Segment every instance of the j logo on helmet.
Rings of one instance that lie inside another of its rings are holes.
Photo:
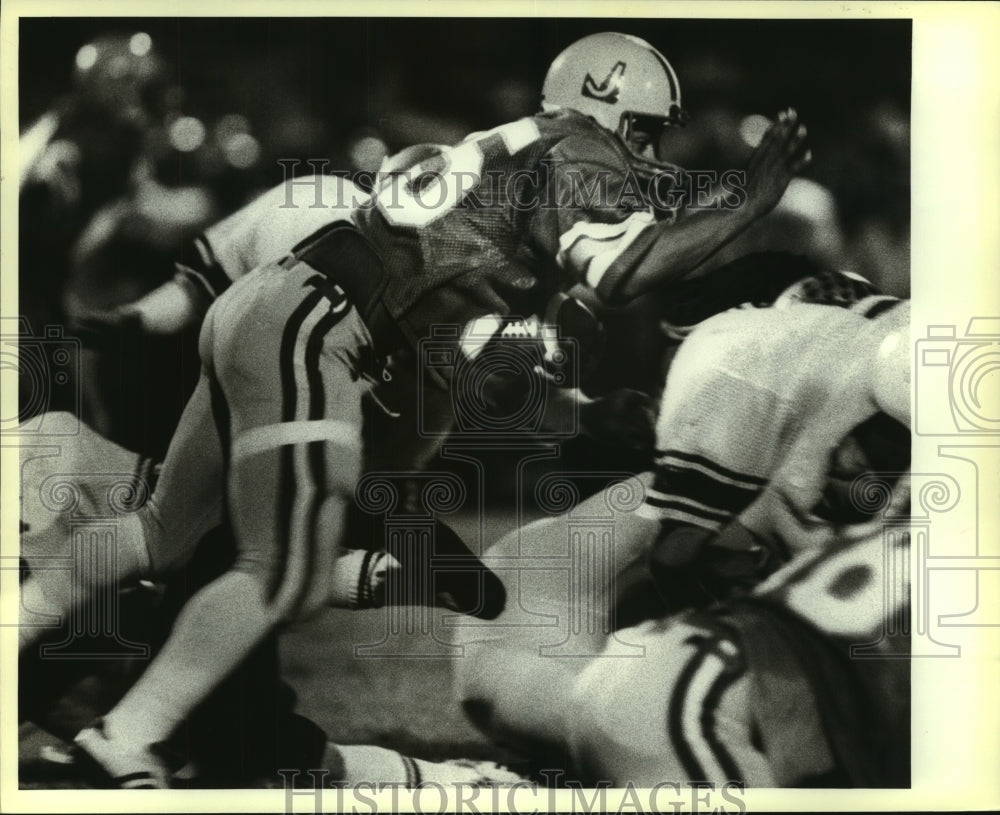
[[[621,87],[622,79],[626,66],[626,62],[618,61],[600,86],[599,86],[588,72],[584,80],[581,93],[585,96],[610,104],[614,104],[618,102]]]

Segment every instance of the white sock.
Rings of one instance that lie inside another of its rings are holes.
[[[421,784],[433,783],[442,785],[465,784],[515,783],[524,779],[511,772],[500,768],[492,762],[477,762],[458,760],[432,762],[407,756],[391,749],[370,745],[335,745],[331,743],[328,747],[328,756],[334,749],[339,753],[343,767],[343,781],[350,786],[365,782],[370,783],[401,784],[411,789]]]
[[[397,569],[401,567],[396,559],[384,551],[350,550],[336,560],[331,577],[332,587],[329,605],[340,608],[358,609],[382,607],[385,603],[386,583],[387,575],[390,569]]]

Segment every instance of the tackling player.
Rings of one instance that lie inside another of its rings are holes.
[[[810,161],[797,115],[789,109],[770,129],[748,165],[742,205],[655,219],[651,188],[638,183],[666,166],[656,160],[660,131],[682,120],[677,77],[663,56],[638,38],[603,33],[575,43],[552,64],[543,89],[543,113],[472,137],[414,169],[413,178],[384,188],[356,218],[357,229],[334,225],[293,255],[239,280],[211,307],[200,342],[204,372],[169,451],[155,494],[120,538],[136,542],[125,559],[125,574],[162,570],[189,547],[183,537],[217,517],[224,492],[242,555],[233,569],[191,599],[158,659],[101,725],[82,731],[77,744],[113,777],[151,786],[167,786],[168,772],[153,750],[268,631],[331,604],[354,604],[367,593],[372,558],[341,555],[343,516],[363,463],[362,403],[372,397],[401,412],[414,411],[419,393],[384,385],[428,366],[416,353],[435,325],[476,326],[482,318],[541,313],[551,293],[584,283],[606,304],[620,304],[692,271],[711,254],[775,205],[791,179]],[[181,523],[188,506],[207,507],[215,495],[212,518],[194,519],[176,539],[156,527]],[[481,339],[468,331],[453,338],[456,352],[464,354],[482,346]],[[596,200],[579,195],[592,181],[600,192]],[[165,540],[176,550],[147,547],[149,540]],[[453,372],[443,371],[439,385],[448,388]],[[455,585],[449,591],[467,597],[469,588]]]
[[[320,228],[338,220],[348,222],[356,204],[368,201],[368,195],[346,179],[333,176],[310,176],[273,188],[242,209],[210,227],[189,246],[174,278],[137,301],[106,313],[94,313],[85,328],[106,332],[121,323],[136,322],[148,333],[171,333],[199,322],[210,304],[235,281],[260,264],[281,260],[288,250]],[[112,459],[133,461],[135,454],[97,436],[89,430],[61,441],[61,448],[78,463],[68,468],[64,460],[40,459],[34,463],[23,489],[22,521],[31,515],[34,521],[22,541],[22,554],[28,563],[61,552],[69,533],[66,515],[47,512],[44,499],[38,504],[38,486],[45,477],[68,471],[84,474],[106,468]],[[146,541],[149,547],[171,546],[178,554],[179,565],[204,533],[222,522],[222,508],[214,488],[204,504],[197,503],[190,494],[185,514],[164,533],[173,536],[174,542]],[[22,587],[22,607],[41,613],[66,614],[69,593],[63,577],[37,569]],[[21,649],[33,644],[42,631],[24,625],[20,630]],[[145,485],[155,483],[153,463],[140,458]],[[58,428],[66,419],[55,413],[46,419]],[[119,573],[122,580],[136,571],[134,566],[124,566]],[[141,571],[139,577],[159,577],[165,570],[155,574]],[[321,208],[311,206],[318,199],[326,205]],[[130,465],[118,470],[127,473],[136,468]],[[53,522],[61,527],[54,531],[48,528]]]
[[[359,207],[370,205],[370,195],[347,178],[339,175],[313,175],[290,179],[265,192],[248,204],[207,229],[188,246],[183,261],[177,263],[177,272],[174,278],[138,300],[108,313],[92,315],[91,320],[96,330],[106,329],[119,323],[133,321],[149,334],[173,334],[185,327],[199,325],[209,307],[232,283],[263,263],[280,261],[289,251],[317,231],[337,221],[350,221]],[[411,146],[384,160],[377,175],[383,181],[442,150],[438,145],[420,144]]]
[[[849,660],[847,645],[900,646],[878,640],[904,609],[906,593],[898,583],[908,540],[882,541],[883,520],[905,514],[906,486],[902,481],[881,513],[860,511],[849,495],[854,477],[871,470],[904,472],[909,466],[909,303],[867,296],[851,310],[796,302],[804,283],[774,308],[738,308],[707,320],[682,345],[667,381],[657,433],[663,453],[655,471],[616,486],[585,500],[565,515],[541,520],[502,539],[483,557],[520,601],[490,626],[468,625],[453,629],[464,658],[455,661],[458,698],[473,722],[496,740],[522,750],[541,767],[568,767],[585,782],[653,786],[660,783],[741,782],[756,786],[888,786],[906,782],[907,662]],[[678,612],[676,569],[699,557],[702,572],[740,556],[750,563],[723,595],[715,579],[717,604]],[[646,621],[616,630],[625,572],[652,557],[652,575],[666,606]],[[592,567],[567,579],[573,556]]]

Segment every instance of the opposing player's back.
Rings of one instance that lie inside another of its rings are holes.
[[[229,280],[235,280],[261,264],[279,260],[294,246],[317,230],[337,220],[349,220],[356,207],[366,205],[368,195],[348,180],[338,175],[317,175],[288,180],[270,189],[236,212],[206,230],[198,252],[211,255]]]
[[[657,477],[642,511],[652,518],[717,530],[748,506],[770,479],[817,412],[839,396],[832,387],[835,376],[853,364],[854,337],[868,324],[863,316],[843,308],[804,303],[784,309],[764,308],[733,309],[701,322],[682,345],[671,365],[657,420]]]
[[[770,309],[749,308],[732,310],[708,319],[683,343],[674,360],[667,381],[676,386],[665,389],[659,420],[661,445],[676,443],[678,428],[674,427],[677,411],[699,409],[707,415],[719,410],[732,417],[731,425],[739,425],[738,416],[752,410],[756,416],[771,416],[771,422],[753,422],[754,427],[767,424],[775,435],[768,448],[778,455],[789,434],[806,419],[803,414],[816,409],[816,402],[826,395],[823,384],[832,369],[840,369],[850,362],[851,339],[865,324],[864,317],[849,310],[805,303],[779,314]]]

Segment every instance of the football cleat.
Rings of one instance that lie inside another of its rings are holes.
[[[453,529],[439,519],[435,519],[432,541],[420,546],[415,540],[394,540],[388,542],[388,552],[400,563],[400,568],[390,570],[387,575],[387,605],[416,605],[439,606],[455,612],[489,620],[494,619],[505,609],[506,591],[502,581],[465,543]]]
[[[156,754],[155,746],[129,742],[108,737],[103,720],[99,720],[92,725],[80,731],[74,741],[74,760],[90,777],[95,785],[104,788],[141,789],[169,789],[171,772],[165,761]]]

